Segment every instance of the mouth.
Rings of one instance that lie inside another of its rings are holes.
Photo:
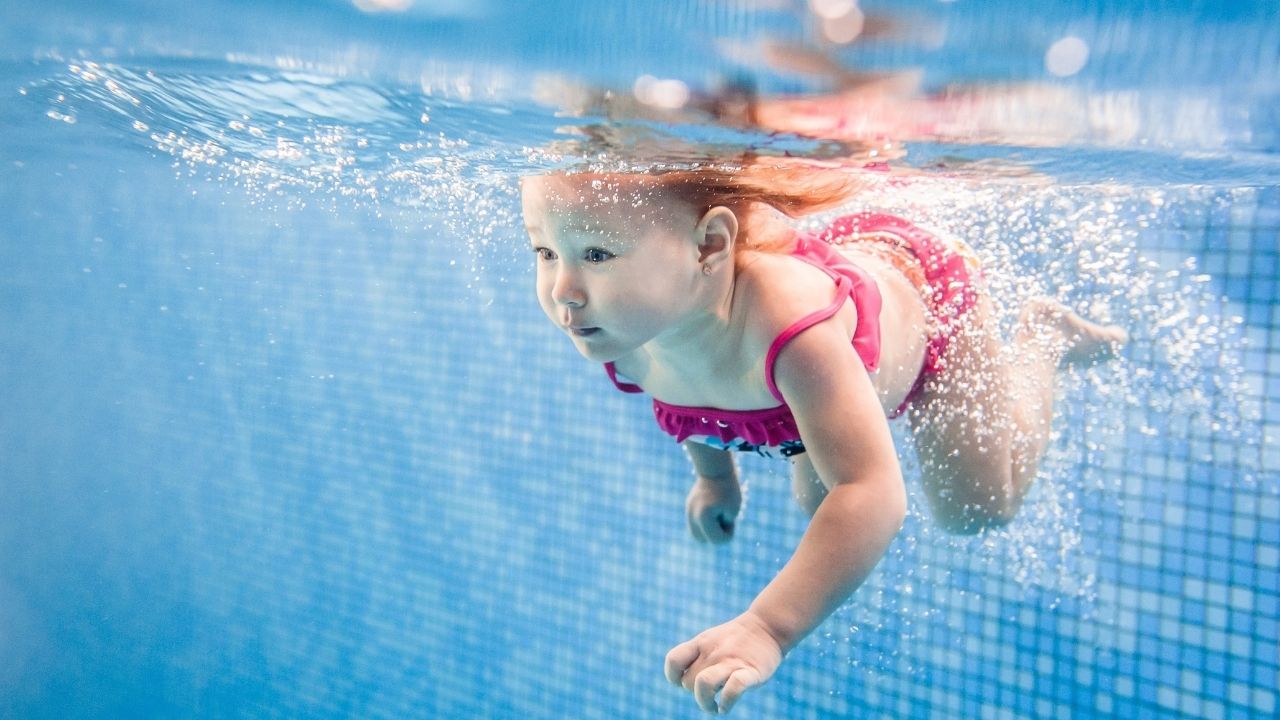
[[[577,337],[589,337],[597,333],[601,329],[597,327],[572,327],[572,326],[565,329],[571,334]]]

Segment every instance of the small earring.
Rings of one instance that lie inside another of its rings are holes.
[[[713,273],[713,269],[710,263],[703,263],[701,267],[704,276],[709,276]]]

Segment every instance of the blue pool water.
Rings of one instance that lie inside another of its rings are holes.
[[[0,212],[0,717],[695,718],[696,706],[662,679],[662,657],[675,642],[738,613],[786,560],[805,526],[782,463],[744,458],[750,499],[733,543],[713,550],[689,539],[682,513],[689,472],[678,449],[654,429],[645,402],[618,393],[543,320],[518,215],[516,177],[563,162],[567,128],[603,119],[562,112],[567,87],[630,90],[640,75],[680,80],[694,92],[749,75],[763,94],[814,92],[819,79],[759,62],[765,45],[807,43],[814,30],[800,2],[415,2],[402,12],[373,13],[347,1],[0,3]],[[987,115],[982,134],[957,130],[903,140],[898,166],[926,170],[913,184],[873,191],[865,199],[970,237],[1005,302],[1042,290],[1129,327],[1135,340],[1117,363],[1064,378],[1053,449],[1020,517],[1008,528],[967,539],[935,529],[923,505],[909,444],[903,455],[912,505],[905,528],[869,582],[733,712],[741,718],[1276,717],[1280,664],[1280,20],[1273,2],[914,2],[862,4],[909,30],[836,53],[848,68],[919,71],[923,90],[1023,88]],[[685,139],[813,150],[805,138],[622,119],[623,127]],[[1067,36],[1087,44],[1087,61],[1065,77],[1047,71],[1046,51]]]

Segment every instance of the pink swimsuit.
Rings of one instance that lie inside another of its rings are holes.
[[[774,381],[774,366],[780,350],[799,333],[835,315],[848,299],[853,301],[858,315],[851,345],[869,373],[877,371],[879,362],[881,294],[874,279],[835,248],[844,241],[860,241],[856,235],[873,235],[872,241],[893,243],[910,252],[923,271],[927,303],[939,328],[930,340],[922,369],[899,414],[919,391],[927,376],[941,371],[941,357],[961,315],[976,302],[969,265],[965,258],[931,235],[900,218],[880,213],[860,213],[839,218],[820,234],[800,234],[793,255],[828,274],[837,288],[831,304],[804,316],[783,330],[772,342],[765,357],[765,381],[771,393],[781,404],[771,408],[751,410],[729,410],[671,405],[656,399],[652,400],[657,424],[678,442],[692,439],[717,448],[759,452],[768,455],[771,448],[788,457],[805,451],[796,422]],[[638,385],[620,381],[613,363],[605,363],[605,370],[618,389],[630,393],[644,392]]]

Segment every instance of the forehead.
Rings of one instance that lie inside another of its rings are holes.
[[[611,230],[668,223],[685,210],[682,203],[675,202],[657,183],[639,177],[622,175],[580,175],[550,175],[527,177],[521,180],[521,195],[526,224],[550,230],[571,226],[589,226],[583,229]]]

